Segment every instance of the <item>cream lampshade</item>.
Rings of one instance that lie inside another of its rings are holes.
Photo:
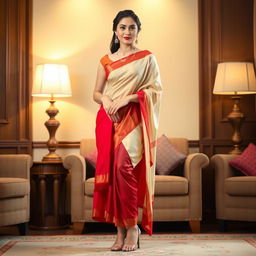
[[[49,153],[43,157],[43,161],[61,161],[61,157],[55,153],[57,146],[58,142],[55,138],[56,131],[60,124],[61,123],[57,120],[55,118],[59,111],[54,105],[55,102],[54,97],[68,97],[72,95],[70,82],[68,70],[68,66],[61,64],[41,64],[37,65],[35,75],[32,92],[32,96],[45,97],[50,97],[50,107],[46,111],[50,118],[50,119],[45,122],[45,126],[47,127],[49,134],[49,139],[47,142]]]
[[[256,84],[254,68],[253,63],[245,62],[227,62],[225,63],[219,63],[218,65],[216,77],[213,92],[215,94],[233,95],[250,94],[256,94]]]
[[[70,83],[68,68],[66,65],[60,64],[39,64],[41,65],[37,65],[36,70],[34,83],[33,85],[32,96],[47,97],[52,97],[50,96],[59,97],[67,97],[72,96],[71,88]]]
[[[256,81],[253,63],[245,62],[226,62],[224,63],[220,63],[218,64],[213,93],[213,94],[230,95],[235,95],[231,98],[235,101],[233,108],[233,110],[227,117],[231,124],[233,128],[234,132],[233,131],[232,141],[234,145],[234,149],[229,153],[234,154],[240,154],[241,152],[240,148],[242,140],[240,129],[242,122],[245,118],[244,114],[240,110],[239,106],[239,102],[242,97],[238,95],[251,94],[256,94]]]

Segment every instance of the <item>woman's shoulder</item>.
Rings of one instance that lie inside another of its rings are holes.
[[[101,57],[100,62],[103,66],[104,66],[110,62],[109,55],[109,53],[105,54],[105,55]]]
[[[148,51],[147,57],[146,55],[149,64],[153,66],[157,66],[158,64],[157,58],[156,57],[151,51],[147,50],[145,51]]]
[[[147,50],[143,50],[144,53],[146,57],[149,57],[147,58],[151,61],[155,61],[156,59],[155,54],[154,56],[154,52],[153,54],[150,50],[145,49]]]
[[[147,53],[149,55],[153,53],[149,50],[147,49],[146,49],[140,51]]]
[[[152,61],[156,61],[156,57],[155,57],[154,53],[153,53],[149,50],[145,49],[147,50],[143,50],[142,52],[144,56],[148,58],[150,62]]]
[[[152,52],[146,49],[139,49],[134,53],[136,54],[144,56],[151,55],[152,53]]]
[[[109,53],[107,53],[101,57],[100,60],[100,61],[106,59],[108,57]]]

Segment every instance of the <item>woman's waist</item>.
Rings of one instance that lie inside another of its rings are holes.
[[[138,103],[133,102],[129,102],[126,106],[123,107],[118,110],[117,111],[118,114],[122,116],[124,116],[128,114],[129,112],[129,114],[133,114],[137,113],[138,115],[140,107]],[[99,108],[99,111],[103,111],[107,112],[106,111],[104,108],[103,104],[101,104]]]
[[[104,91],[104,95],[108,96],[112,101],[118,100],[119,99],[133,94],[137,92],[136,91],[135,89],[130,89],[132,88],[129,89],[124,86],[122,87],[124,88],[118,89],[113,88],[111,89],[106,89],[108,90]]]

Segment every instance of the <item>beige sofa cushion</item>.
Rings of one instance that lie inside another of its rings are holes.
[[[85,195],[89,196],[93,196],[94,186],[94,182],[95,178],[90,178],[86,180],[85,183]]]
[[[187,178],[178,176],[166,175],[156,175],[155,178],[155,194],[156,196],[161,195],[183,195],[188,194],[188,182]]]
[[[29,181],[27,179],[19,178],[7,178],[1,177],[0,180],[0,197],[1,199],[6,198],[15,197],[19,197],[30,194],[29,193],[30,189]]]
[[[184,195],[188,194],[188,181],[186,178],[178,176],[164,175],[156,175],[155,178],[155,194],[156,196],[161,195],[161,196],[174,195]],[[90,178],[85,181],[85,195],[89,196],[93,196],[94,184],[94,178]]]
[[[225,190],[227,194],[234,196],[256,196],[256,176],[235,176],[237,177],[233,177],[227,178],[225,180]]]

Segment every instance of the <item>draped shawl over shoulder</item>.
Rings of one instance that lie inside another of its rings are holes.
[[[152,232],[152,207],[154,195],[155,173],[155,162],[156,136],[159,120],[159,107],[161,94],[162,90],[158,66],[155,56],[147,50],[143,50],[135,53],[116,61],[112,61],[107,54],[100,60],[106,72],[106,84],[104,94],[115,100],[131,94],[137,94],[139,99],[139,123],[133,120],[127,121],[130,118],[123,118],[120,123],[112,123],[101,108],[98,114],[96,122],[96,133],[98,153],[98,158],[96,167],[95,184],[95,191],[101,191],[107,188],[110,181],[113,151],[117,144],[122,141],[127,144],[133,144],[133,147],[129,147],[128,152],[134,167],[140,169],[140,174],[138,200],[138,206],[143,208],[142,226],[151,236]],[[114,139],[113,128],[122,130],[121,135]],[[128,113],[132,117],[132,110]],[[143,132],[138,132],[138,127]]]

